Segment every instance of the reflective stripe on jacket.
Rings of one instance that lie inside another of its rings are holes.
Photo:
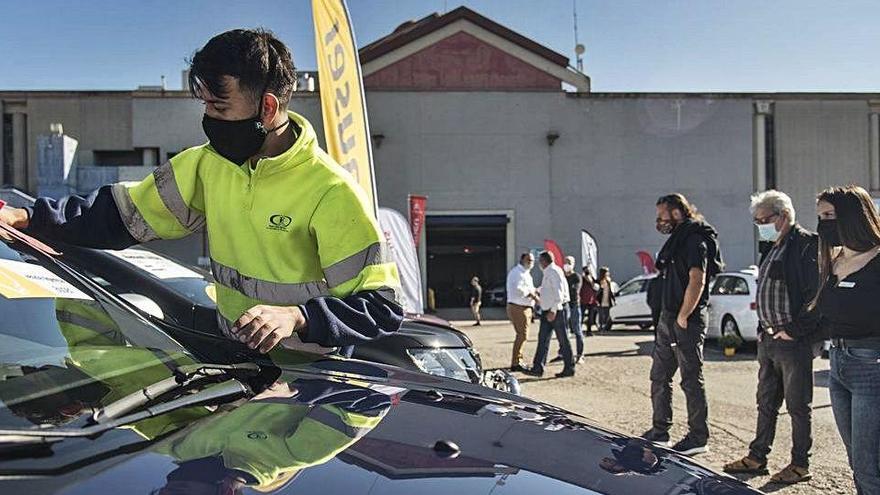
[[[396,266],[387,255],[384,240],[366,196],[350,175],[318,147],[314,130],[307,120],[291,111],[288,116],[300,128],[300,134],[292,147],[278,156],[262,158],[252,168],[249,163],[239,166],[221,157],[207,144],[182,151],[138,184],[115,184],[112,192],[122,220],[131,236],[141,242],[157,239],[178,239],[203,228],[207,228],[213,273],[217,281],[217,298],[221,328],[226,331],[246,311],[256,305],[300,305],[315,297],[328,295],[340,298],[363,291],[376,290],[395,303],[400,284]]]

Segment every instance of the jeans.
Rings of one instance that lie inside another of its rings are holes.
[[[758,413],[756,437],[749,447],[750,457],[761,462],[766,462],[775,437],[778,413],[784,399],[792,424],[792,439],[791,464],[802,467],[809,467],[809,458],[812,445],[811,422],[813,391],[813,375],[812,364],[814,356],[814,346],[808,342],[774,340],[770,335],[762,335],[758,347],[758,358],[759,366],[757,400]]]
[[[839,432],[845,445],[858,493],[862,495],[873,495],[880,494],[880,409],[880,350],[861,348],[843,348],[835,347],[830,350],[831,365],[829,386],[832,408]]]
[[[575,335],[576,347],[576,352],[575,354],[576,358],[580,358],[584,352],[584,337],[582,329],[582,316],[579,304],[575,303],[570,303],[569,308],[570,314],[568,320],[568,329]]]
[[[661,313],[655,339],[655,344],[652,355],[652,365],[650,373],[654,432],[667,435],[672,425],[673,414],[672,405],[672,379],[677,369],[680,373],[682,389],[686,398],[688,415],[689,437],[698,442],[707,442],[709,437],[707,420],[708,410],[703,373],[703,345],[705,340],[707,313],[704,309],[691,315],[686,329],[680,328],[676,322],[676,314],[665,311]]]
[[[580,307],[582,315],[582,319],[586,326],[586,332],[588,335],[592,335],[592,328],[596,325],[597,311],[597,306],[593,305],[581,304]]]
[[[562,352],[564,363],[564,371],[574,371],[574,361],[570,344],[567,333],[567,328],[569,316],[569,310],[568,305],[564,305],[563,309],[556,312],[556,316],[553,322],[547,320],[547,311],[542,312],[538,337],[538,345],[536,353],[533,360],[532,370],[540,374],[544,373],[544,367],[546,364],[549,350],[549,346],[552,334],[555,334]]]
[[[598,330],[603,331],[610,331],[612,325],[610,314],[610,307],[598,306]]]

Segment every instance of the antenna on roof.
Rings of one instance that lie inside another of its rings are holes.
[[[574,38],[575,43],[576,65],[578,71],[583,73],[583,57],[582,57],[585,52],[585,46],[579,43],[578,30],[577,14],[576,5],[577,0],[572,0],[573,8],[573,16]]]

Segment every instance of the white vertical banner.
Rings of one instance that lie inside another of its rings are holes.
[[[392,258],[397,265],[401,283],[401,303],[406,313],[419,314],[424,314],[424,307],[422,285],[422,281],[416,249],[409,224],[402,214],[389,208],[379,208],[379,223],[384,234]]]
[[[581,239],[581,260],[582,266],[590,269],[590,273],[595,277],[598,275],[598,247],[596,242],[592,235],[587,230],[582,230]]]

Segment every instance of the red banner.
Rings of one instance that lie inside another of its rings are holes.
[[[427,197],[418,195],[409,195],[409,214],[410,226],[416,248],[418,248],[422,231],[425,221]]]
[[[561,267],[564,263],[564,253],[556,242],[550,239],[544,239],[544,249],[549,252],[553,253],[554,258],[554,262]]]

